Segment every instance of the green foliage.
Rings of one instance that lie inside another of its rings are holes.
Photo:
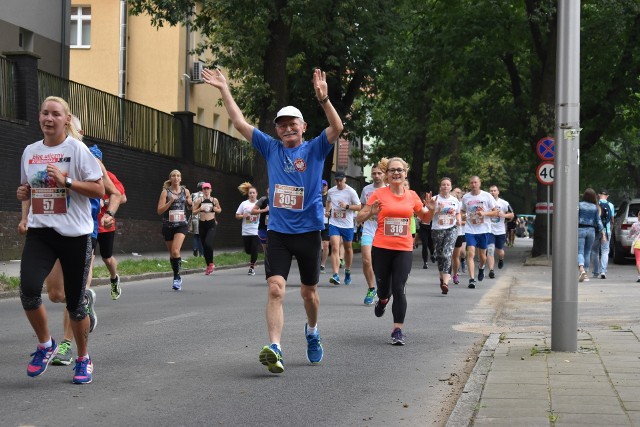
[[[152,259],[144,258],[138,259],[134,258],[120,261],[118,265],[118,271],[121,276],[139,275],[147,273],[164,272],[168,272],[173,271],[170,262],[166,259]],[[249,261],[249,256],[243,252],[219,252],[214,257],[214,263],[216,267],[245,265]],[[191,269],[203,268],[205,267],[203,258],[190,257],[183,260],[182,268],[186,270]],[[109,273],[106,267],[102,265],[95,264],[93,270],[93,278],[104,278],[109,277]],[[264,255],[260,252],[259,259],[264,259]]]
[[[233,91],[243,111],[268,131],[274,112],[285,103],[300,106],[309,124],[308,132],[315,135],[326,126],[326,119],[315,101],[310,79],[314,66],[327,71],[331,98],[346,123],[345,130],[352,136],[373,141],[368,151],[353,153],[364,163],[374,163],[381,157],[400,156],[410,161],[414,175],[412,184],[433,187],[439,176],[449,175],[460,185],[471,174],[481,175],[485,184],[497,183],[517,211],[529,211],[542,189],[533,176],[538,160],[533,151],[538,138],[554,134],[558,4],[557,0],[529,0],[521,2],[494,0],[399,0],[394,2],[346,0],[313,1],[309,0],[210,0],[199,2],[184,0],[130,0],[132,13],[148,13],[154,25],[177,24],[187,20],[206,37],[197,52],[212,52],[215,59],[210,65],[225,67],[238,85]],[[607,186],[632,195],[640,186],[638,122],[640,112],[640,4],[637,0],[582,0],[581,5],[581,152],[581,188]]]

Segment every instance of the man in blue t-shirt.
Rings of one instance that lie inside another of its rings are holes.
[[[316,97],[326,115],[329,125],[319,136],[307,141],[302,140],[307,126],[300,111],[292,106],[284,107],[278,112],[274,121],[278,140],[257,129],[246,121],[242,112],[234,101],[224,76],[218,69],[211,70],[205,69],[203,73],[203,81],[219,89],[226,109],[235,127],[265,158],[268,170],[270,196],[268,234],[269,249],[267,253],[268,273],[268,299],[266,311],[268,333],[271,344],[262,348],[258,359],[273,373],[282,373],[284,369],[280,340],[284,323],[283,302],[292,256],[296,258],[300,272],[301,292],[307,316],[305,331],[307,342],[307,358],[312,363],[319,363],[324,356],[317,325],[319,298],[317,287],[320,272],[321,232],[324,228],[324,211],[321,186],[324,161],[343,129],[342,121],[329,99],[325,73],[318,69],[314,70],[313,83]]]

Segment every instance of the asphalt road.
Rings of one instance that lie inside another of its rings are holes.
[[[91,335],[90,350],[95,367],[92,385],[71,385],[72,367],[50,366],[43,376],[33,379],[26,376],[26,366],[37,343],[17,298],[0,300],[0,347],[3,362],[0,366],[0,423],[5,426],[103,425],[152,426],[210,425],[249,426],[268,424],[286,426],[337,426],[442,425],[465,375],[475,364],[474,352],[486,337],[482,324],[491,325],[497,314],[497,306],[480,302],[490,289],[508,280],[508,271],[520,264],[530,241],[519,238],[495,280],[484,279],[474,291],[466,288],[467,275],[459,286],[452,286],[448,296],[441,295],[435,263],[423,271],[419,249],[414,252],[414,267],[407,287],[408,308],[405,326],[407,346],[390,346],[392,323],[391,309],[380,320],[373,315],[373,307],[363,306],[365,288],[359,255],[355,256],[352,286],[329,285],[329,274],[322,275],[320,288],[321,306],[319,325],[326,356],[321,364],[313,366],[306,361],[306,341],[302,333],[306,320],[299,291],[297,267],[292,270],[285,300],[285,326],[282,341],[286,371],[281,375],[270,374],[258,361],[258,352],[267,342],[265,319],[266,287],[261,266],[256,276],[246,276],[246,268],[218,271],[211,276],[197,275],[184,276],[183,292],[171,291],[171,278],[124,283],[122,298],[112,302],[107,286],[96,287],[98,326]],[[53,337],[61,340],[63,306],[46,301]]]

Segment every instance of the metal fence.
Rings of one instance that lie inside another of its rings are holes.
[[[67,80],[46,72],[39,70],[38,74],[39,96],[42,103],[47,96],[59,96],[67,101],[73,113],[81,120],[85,134],[90,137],[121,144],[133,148],[174,157],[181,157],[180,122],[172,115],[148,107],[72,81]]]
[[[14,70],[13,64],[4,57],[0,57],[0,117],[8,119],[16,119],[15,104],[14,79],[13,68]]]
[[[240,141],[224,133],[200,125],[194,124],[194,159],[195,163],[228,172],[246,175],[251,175],[253,167],[255,152],[247,141]]]

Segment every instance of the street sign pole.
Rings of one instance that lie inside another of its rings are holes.
[[[556,178],[554,188],[555,220],[553,226],[552,290],[551,347],[552,351],[568,351],[575,352],[577,348],[578,292],[577,248],[578,232],[577,233],[578,213],[577,207],[579,179],[579,155],[580,47],[580,0],[558,0],[558,24],[556,86],[556,116],[555,139],[557,147],[555,160]]]
[[[547,186],[547,214],[546,212],[547,224],[546,230],[547,236],[546,235],[547,246],[546,251],[547,255],[547,259],[549,259],[550,255],[550,229],[551,225],[550,220],[550,202],[551,204],[550,195],[550,186]]]

